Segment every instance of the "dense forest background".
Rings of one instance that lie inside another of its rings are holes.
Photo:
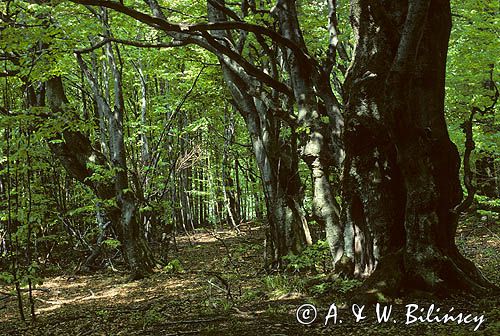
[[[418,1],[275,1],[99,1],[95,0],[43,1],[6,0],[0,3],[0,284],[2,323],[8,333],[66,334],[75,327],[79,334],[157,333],[169,329],[172,335],[202,332],[217,334],[262,334],[266,324],[292,335],[304,333],[299,324],[289,328],[283,321],[294,317],[293,307],[310,300],[385,302],[410,295],[414,300],[429,300],[466,292],[483,300],[474,307],[492,314],[484,333],[495,333],[499,316],[490,292],[499,284],[500,140],[498,101],[500,10],[498,1],[480,0],[451,1],[451,16],[446,1],[429,0],[424,10]],[[68,293],[67,309],[52,293],[75,283],[87,293]],[[175,300],[183,302],[186,329],[176,329]],[[251,321],[231,329],[231,323],[247,318]],[[85,308],[82,299],[102,300]],[[101,294],[114,284],[118,294]],[[262,305],[265,317],[251,316]],[[352,324],[345,334],[356,334],[356,324]],[[89,327],[97,317],[102,327]],[[125,308],[109,307],[108,299]],[[201,323],[207,328],[188,328]]]

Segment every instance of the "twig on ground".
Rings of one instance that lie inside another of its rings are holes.
[[[220,317],[215,317],[210,319],[206,319],[190,320],[186,320],[176,321],[164,322],[160,324],[162,325],[168,325],[183,324],[187,324],[206,323],[213,322],[225,319],[225,317],[224,317],[218,316]]]
[[[173,336],[184,335],[200,333],[202,331],[200,330],[194,330],[192,331],[181,331],[174,333],[167,334],[163,334],[163,336]]]

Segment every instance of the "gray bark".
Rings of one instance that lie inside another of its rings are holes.
[[[117,195],[122,189],[117,189],[117,182],[107,181],[94,181],[90,178],[94,172],[92,167],[99,166],[109,167],[109,162],[103,154],[93,148],[89,140],[85,135],[78,131],[64,130],[61,135],[64,142],[50,144],[51,149],[69,173],[82,183],[88,185],[96,194],[100,198],[104,200],[110,200],[116,197],[118,206],[109,209],[108,215],[121,243],[125,258],[134,278],[141,277],[151,271],[154,262],[149,250],[136,225],[134,214],[134,206],[131,201],[123,202],[123,194]],[[68,103],[60,77],[56,77],[47,81],[46,86],[47,102],[52,113],[63,113]]]
[[[224,116],[225,120],[225,124],[224,145],[221,171],[223,184],[222,188],[227,217],[228,224],[231,224],[234,229],[239,232],[240,215],[236,206],[236,202],[234,192],[234,184],[230,174],[229,155],[230,147],[234,139],[235,125],[234,115],[228,115],[227,107],[225,107],[225,112]]]
[[[335,198],[335,192],[330,184],[329,177],[334,167],[339,168],[343,158],[343,151],[340,140],[343,123],[343,119],[340,113],[340,105],[337,101],[329,85],[329,75],[322,70],[319,64],[288,49],[286,55],[291,84],[298,110],[297,124],[300,128],[301,150],[302,157],[312,171],[313,185],[313,207],[316,219],[324,226],[334,265],[339,261],[343,254],[343,225],[340,219],[340,207]],[[279,0],[276,6],[276,13],[279,19],[281,32],[283,36],[291,40],[306,51],[306,47],[298,21],[295,1],[289,0]]]
[[[140,61],[137,68],[139,75],[141,86],[141,122],[144,128],[147,124],[147,76],[143,72],[143,67]],[[150,154],[148,137],[146,132],[142,130],[141,135],[141,157],[144,165],[150,164],[151,159]]]
[[[390,1],[383,5],[364,0],[357,0],[352,2],[352,20],[357,38],[354,59],[346,80],[346,129],[344,135],[346,158],[344,162],[344,219],[354,235],[345,254],[354,266],[354,271],[361,275],[370,275],[363,288],[374,288],[386,294],[396,295],[405,289],[425,290],[444,294],[459,290],[484,290],[490,286],[473,264],[461,255],[455,245],[454,240],[458,216],[453,210],[463,197],[458,177],[459,163],[458,151],[449,138],[444,117],[444,85],[446,56],[451,20],[449,1],[441,0],[419,1]]]
[[[120,221],[121,239],[126,259],[131,270],[133,278],[140,278],[151,272],[154,265],[154,259],[144,237],[142,229],[138,220],[136,201],[135,197],[129,185],[127,163],[123,131],[124,106],[123,97],[121,72],[117,65],[113,49],[110,42],[105,47],[105,51],[111,71],[113,75],[114,97],[114,105],[109,127],[110,131],[109,135],[111,152],[110,153],[111,164],[115,171],[115,189],[117,204],[120,209]]]
[[[233,98],[233,104],[243,117],[250,135],[254,152],[261,176],[268,214],[272,255],[272,261],[274,265],[280,267],[283,261],[282,257],[291,253],[296,254],[301,252],[306,245],[311,244],[311,238],[303,210],[301,206],[302,200],[300,193],[300,180],[297,169],[296,153],[285,148],[285,143],[280,143],[279,136],[280,122],[274,118],[270,108],[267,104],[271,99],[264,101],[258,91],[258,83],[233,61],[222,54],[219,58],[226,84]],[[209,20],[214,22],[225,20],[225,15],[210,5],[208,6]],[[229,48],[233,48],[230,37],[225,31],[214,31],[211,35],[225,40]]]

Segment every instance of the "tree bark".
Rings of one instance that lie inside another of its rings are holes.
[[[302,206],[301,182],[298,173],[298,161],[295,137],[289,144],[279,141],[279,128],[262,103],[256,105],[254,98],[245,93],[244,83],[235,84],[230,76],[225,80],[233,88],[232,92],[236,106],[244,118],[250,135],[257,164],[261,175],[267,211],[267,219],[270,230],[270,239],[272,262],[277,268],[283,266],[283,257],[289,254],[298,254],[308,245],[312,243],[309,231]]]
[[[459,156],[455,145],[450,141],[444,117],[444,86],[446,58],[451,21],[449,0],[407,1],[392,0],[381,4],[365,0],[354,0],[351,9],[351,19],[357,40],[354,59],[345,82],[346,126],[344,137],[346,148],[346,158],[344,162],[344,219],[351,232],[346,241],[345,259],[355,265],[351,270],[360,275],[370,275],[362,289],[372,288],[389,295],[398,295],[403,290],[425,290],[442,295],[456,291],[483,290],[491,287],[474,265],[460,254],[454,241],[458,217],[453,209],[463,199],[459,179]]]
[[[340,113],[340,105],[334,95],[329,83],[329,72],[324,72],[320,65],[292,51],[287,49],[286,54],[288,70],[291,84],[298,110],[297,124],[300,129],[301,154],[312,173],[313,185],[313,209],[316,220],[325,228],[326,238],[329,244],[334,266],[340,260],[343,254],[343,224],[340,220],[340,207],[335,198],[335,191],[330,183],[329,176],[334,168],[339,168],[344,155],[340,137],[343,126],[343,119]],[[294,42],[304,50],[307,50],[299,24],[295,0],[281,0],[277,2],[276,11],[280,24],[280,29],[283,36]]]
[[[222,174],[222,188],[226,212],[226,222],[232,226],[235,230],[239,232],[240,216],[239,212],[236,206],[236,202],[233,179],[231,177],[231,166],[229,165],[230,147],[234,140],[235,124],[234,115],[228,115],[227,107],[225,107],[224,118],[225,130],[221,172]]]
[[[125,111],[123,98],[121,70],[118,68],[111,42],[105,46],[106,55],[113,75],[114,93],[114,104],[113,113],[110,119],[110,135],[109,133],[111,156],[111,164],[115,171],[115,192],[117,204],[120,211],[118,235],[123,245],[124,255],[131,271],[133,279],[139,279],[152,272],[152,270],[155,264],[153,255],[144,237],[143,230],[138,219],[138,211],[134,194],[129,185],[127,163],[124,136],[124,129],[123,120]]]
[[[271,250],[271,260],[273,265],[278,268],[283,266],[283,257],[289,254],[299,254],[306,246],[311,244],[310,234],[302,207],[301,182],[298,173],[298,161],[294,136],[288,144],[280,140],[280,131],[281,122],[275,118],[270,107],[258,94],[266,95],[264,92],[259,92],[257,82],[231,60],[219,54],[219,59],[226,84],[232,96],[234,106],[244,118],[252,143],[253,149],[261,176],[266,204]],[[208,3],[209,22],[225,21],[225,14]],[[225,40],[228,48],[236,49],[232,42],[232,37],[225,31],[215,31],[211,33],[214,37]],[[224,7],[224,1],[219,1],[220,5]]]
[[[132,197],[124,191],[123,181],[127,181],[126,176],[115,177],[115,181],[95,181],[90,178],[94,172],[93,167],[100,166],[108,166],[109,162],[103,154],[93,148],[88,137],[78,131],[70,130],[64,130],[61,135],[63,142],[50,144],[51,149],[71,176],[90,187],[100,199],[106,200],[117,199],[117,206],[110,209],[108,215],[121,243],[122,252],[127,262],[133,278],[139,278],[151,272],[154,265],[154,259],[143,237],[135,215],[135,205]],[[64,92],[62,81],[59,76],[48,80],[46,84],[47,103],[53,113],[61,113],[69,103]],[[128,174],[126,169],[122,172],[116,174]],[[115,145],[110,147],[116,150]]]

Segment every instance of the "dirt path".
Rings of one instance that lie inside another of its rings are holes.
[[[277,275],[266,275],[262,268],[262,230],[255,228],[238,235],[229,231],[215,232],[199,232],[189,237],[183,237],[178,240],[179,251],[169,256],[170,265],[149,278],[130,282],[124,273],[110,271],[89,276],[65,275],[47,279],[35,292],[37,322],[35,326],[27,326],[19,321],[16,298],[8,295],[9,288],[0,288],[0,335],[239,335],[276,335],[471,335],[500,335],[500,297],[492,297],[480,299],[458,298],[436,302],[423,298],[416,298],[407,302],[396,302],[392,307],[391,319],[386,323],[377,323],[375,306],[367,306],[362,312],[367,318],[356,323],[351,306],[345,303],[345,298],[339,293],[313,297],[300,293],[307,293],[307,285],[300,277]],[[408,304],[417,304],[426,311],[434,303],[442,315],[454,307],[450,314],[484,318],[477,332],[472,331],[479,322],[464,323],[432,323],[418,321],[409,325],[405,324]],[[500,251],[500,243],[490,235],[472,234],[463,231],[462,242],[474,256],[493,269]],[[296,321],[296,311],[299,306],[311,302],[317,309],[317,320],[307,327]],[[337,306],[337,325],[332,317],[325,328],[324,323],[332,302]],[[490,271],[494,277],[498,277],[497,271]],[[485,257],[484,250],[491,254]]]

